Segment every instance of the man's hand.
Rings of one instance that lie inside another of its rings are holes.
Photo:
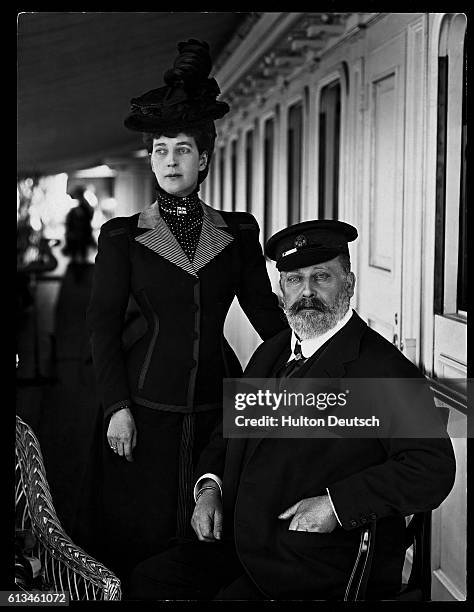
[[[332,532],[338,524],[337,519],[335,515],[328,495],[303,499],[280,514],[278,518],[283,519],[288,519],[293,516],[289,526],[289,530],[303,531],[325,533]]]
[[[123,408],[114,413],[111,417],[107,433],[107,438],[113,452],[125,457],[129,462],[133,462],[132,451],[135,447],[137,442],[137,431],[131,411],[127,408]]]
[[[204,541],[211,542],[222,539],[222,532],[223,514],[222,509],[221,494],[216,484],[215,488],[205,490],[198,498],[191,520],[191,524],[199,540]]]

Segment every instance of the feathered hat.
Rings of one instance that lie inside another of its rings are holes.
[[[129,129],[141,132],[159,132],[171,128],[187,127],[207,121],[213,121],[222,117],[230,110],[228,104],[217,100],[220,90],[215,78],[209,78],[212,66],[208,42],[193,39],[178,43],[178,55],[174,62],[173,67],[165,72],[163,77],[166,85],[149,91],[140,96],[131,100],[131,112],[124,121],[124,125]]]

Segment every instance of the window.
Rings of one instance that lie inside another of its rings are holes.
[[[300,222],[301,197],[302,139],[303,132],[302,128],[303,114],[303,109],[302,102],[299,102],[290,107],[288,114],[287,166],[288,186],[288,196],[287,207],[288,215],[287,219],[288,225]]]
[[[231,143],[231,210],[235,212],[237,204],[236,198],[237,196],[237,141],[235,138]]]
[[[245,139],[245,166],[246,170],[245,183],[245,190],[246,199],[245,208],[248,213],[252,211],[253,178],[253,140],[254,142],[253,130],[249,130],[246,134]]]
[[[466,113],[466,57],[464,41],[466,19],[464,15],[459,14],[446,17],[441,31],[438,64],[437,146],[436,189],[436,232],[435,255],[434,300],[434,313],[442,315],[459,315],[467,312],[467,223],[466,178],[467,122]]]
[[[338,219],[339,159],[340,149],[340,125],[341,91],[340,82],[334,82],[321,89],[319,119],[319,170],[318,219]]]
[[[448,58],[444,56],[438,58],[438,92],[437,123],[438,127],[437,136],[436,193],[436,232],[435,255],[435,288],[434,309],[437,314],[443,313],[444,275],[442,272],[444,268],[445,236],[446,173],[446,146],[447,124],[447,80]]]
[[[264,125],[264,209],[264,231],[265,241],[271,236],[272,220],[273,186],[273,178],[274,166],[273,162],[274,152],[274,127],[275,123],[273,118],[269,118]]]

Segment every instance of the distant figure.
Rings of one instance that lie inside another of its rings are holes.
[[[76,263],[83,264],[87,263],[87,259],[89,248],[96,246],[96,242],[93,236],[93,230],[91,222],[93,215],[93,209],[84,196],[85,188],[82,186],[77,186],[71,191],[70,195],[73,199],[78,200],[78,205],[71,209],[67,214],[65,223],[66,227],[65,240],[65,244],[62,253],[71,257],[71,263]]]

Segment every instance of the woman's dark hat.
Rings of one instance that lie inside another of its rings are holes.
[[[210,56],[208,43],[194,39],[190,39],[186,42],[179,42],[178,47],[179,53],[172,68],[166,71],[164,75],[165,86],[147,92],[140,96],[131,100],[131,112],[124,121],[124,125],[131,130],[142,132],[160,132],[167,129],[185,127],[221,118],[230,110],[228,104],[216,99],[220,92],[219,86],[214,78],[208,78],[212,68],[212,61]]]
[[[340,254],[349,254],[348,247],[348,242],[355,240],[359,236],[356,228],[344,222],[332,220],[314,220],[295,224],[278,232],[269,238],[265,246],[265,255],[275,261],[277,269],[281,271],[288,271],[328,261]]]

